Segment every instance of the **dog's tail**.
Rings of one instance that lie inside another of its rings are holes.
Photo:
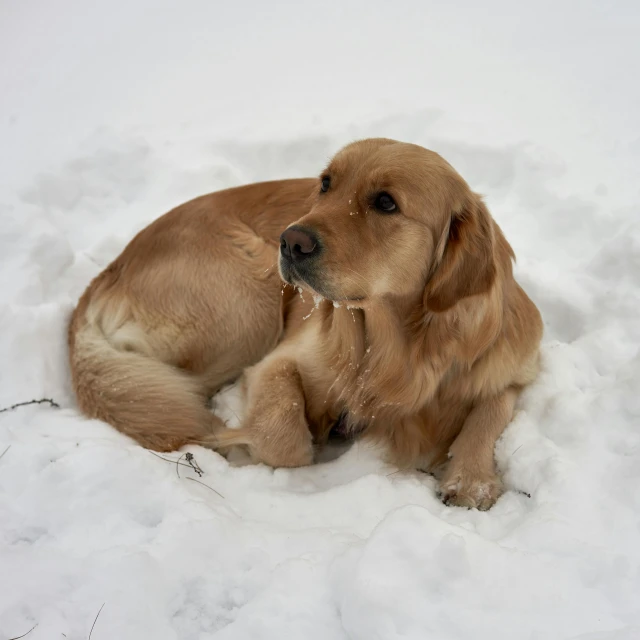
[[[150,353],[137,349],[135,344],[127,344],[106,335],[99,322],[86,317],[86,304],[80,304],[74,313],[69,329],[70,360],[73,383],[79,406],[87,416],[104,420],[145,447],[160,451],[173,451],[190,442],[204,443],[210,440],[214,431],[223,428],[223,422],[207,409],[204,391],[196,377],[159,360]]]
[[[226,428],[219,430],[214,434],[206,438],[204,442],[205,445],[215,449],[226,450],[235,446],[252,445],[254,441],[254,436],[252,431],[249,427],[235,428]]]

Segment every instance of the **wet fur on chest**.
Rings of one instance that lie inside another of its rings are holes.
[[[336,420],[340,419],[342,434],[358,434],[388,444],[393,462],[409,465],[426,457],[435,461],[440,459],[460,430],[473,404],[472,399],[482,393],[474,376],[474,367],[497,338],[500,328],[500,318],[487,319],[486,314],[478,313],[475,321],[463,327],[457,313],[437,314],[426,312],[422,306],[413,304],[411,312],[404,314],[402,308],[390,304],[367,310],[345,306],[322,300],[304,314],[309,324],[299,365],[303,374],[308,418],[317,440],[324,441]],[[478,334],[485,336],[478,345]],[[301,304],[299,313],[309,306]]]

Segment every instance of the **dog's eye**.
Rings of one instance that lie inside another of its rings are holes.
[[[385,192],[381,192],[376,196],[375,203],[375,207],[379,210],[388,213],[394,212],[397,208],[396,204],[393,199],[389,194]]]
[[[330,177],[326,176],[322,178],[321,185],[321,191],[323,192],[327,192],[330,186]]]

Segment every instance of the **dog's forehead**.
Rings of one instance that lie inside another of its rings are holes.
[[[436,180],[457,174],[453,168],[437,153],[416,145],[384,139],[369,139],[350,144],[337,153],[329,164],[328,171],[332,176],[348,179],[369,180],[380,182],[411,182],[417,179],[427,179]]]

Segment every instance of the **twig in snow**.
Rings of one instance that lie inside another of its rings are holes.
[[[33,631],[38,625],[38,623],[36,623],[31,629],[24,634],[20,636],[9,639],[10,640],[20,640],[20,639],[25,637]]]
[[[156,457],[169,463],[187,467],[191,468],[190,465],[183,463],[179,462],[181,458],[175,461],[161,456],[154,452],[149,450],[149,454],[150,453]]]
[[[223,495],[213,488],[201,481],[194,478],[186,478],[189,480],[193,481],[206,487],[217,494],[219,496],[224,499],[225,499]]]
[[[184,456],[184,454],[183,453],[176,461],[176,473],[178,478],[180,479],[179,470],[179,464],[182,459]],[[186,466],[188,466],[187,464]]]
[[[52,399],[48,398],[43,398],[38,400],[35,399],[30,401],[21,402],[5,408],[0,409],[0,413],[7,412],[15,409],[21,407],[35,404],[39,404],[48,403],[51,407],[56,408],[60,408],[60,405]]]
[[[6,454],[11,447],[11,445],[8,445],[6,449],[0,455],[0,460]]]
[[[88,640],[91,640],[91,636],[96,623],[99,616],[102,610],[106,603],[103,603],[103,604],[100,608],[92,625],[89,635]]]
[[[202,477],[204,474],[203,470],[199,466],[192,453],[187,452],[185,455],[186,460],[193,470],[197,473],[199,477]]]
[[[188,452],[184,454],[174,461],[159,455],[152,451],[148,451],[153,455],[171,464],[176,464],[176,471],[180,479],[181,477],[178,471],[178,466],[188,467],[197,473],[201,478],[204,474],[204,472],[199,465],[192,454]],[[208,488],[224,499],[224,496],[212,487],[194,478],[187,477],[186,479],[196,482]],[[187,463],[181,462],[183,456],[187,461]]]

